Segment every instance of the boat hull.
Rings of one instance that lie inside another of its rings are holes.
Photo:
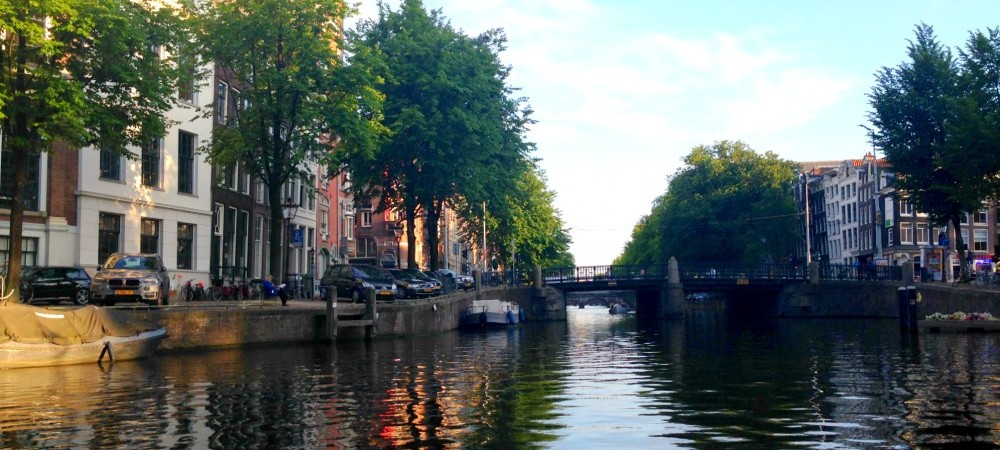
[[[516,304],[509,302],[502,302],[498,300],[475,300],[472,306],[462,315],[461,324],[463,328],[483,328],[504,327],[517,324],[525,320],[524,314]]]
[[[10,341],[0,344],[0,369],[78,364],[98,362],[107,342],[115,361],[141,359],[152,355],[166,335],[164,327],[154,330],[142,332],[135,336],[121,337],[108,336],[90,343],[74,345],[60,345],[45,343],[33,344]],[[110,360],[110,355],[104,355],[104,360]]]
[[[628,310],[627,308],[621,305],[614,305],[609,308],[609,313],[612,314],[625,314],[629,311]]]

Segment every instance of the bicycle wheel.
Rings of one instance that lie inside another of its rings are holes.
[[[191,288],[186,285],[180,288],[178,292],[177,297],[178,301],[183,303],[191,301]]]
[[[210,298],[214,301],[220,301],[224,298],[224,294],[223,290],[219,287],[214,287],[214,286],[210,288]]]

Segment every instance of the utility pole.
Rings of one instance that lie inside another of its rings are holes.
[[[483,229],[482,252],[483,270],[485,273],[488,262],[486,255],[486,231],[487,233],[486,222],[487,217],[486,214],[486,201],[483,201]]]
[[[806,244],[806,258],[807,266],[812,262],[811,247],[810,210],[809,198],[810,194],[808,186],[809,182],[809,176],[808,172],[804,174],[804,186],[805,208],[805,222]]]

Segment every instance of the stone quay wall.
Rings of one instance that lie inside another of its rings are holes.
[[[790,317],[899,317],[899,305],[897,295],[899,284],[883,282],[866,283],[831,281],[826,281],[816,284],[807,284],[788,286],[777,298],[776,315]],[[914,284],[920,299],[918,306],[918,318],[922,319],[927,315],[935,313],[970,312],[988,312],[994,315],[1000,315],[1000,290],[977,289],[962,286],[954,288],[946,284]]]
[[[320,301],[305,302],[288,307],[279,307],[275,301],[267,301],[264,305],[219,307],[214,305],[202,307],[177,307],[160,310],[139,309],[122,311],[138,319],[156,321],[166,328],[168,336],[159,347],[165,351],[180,351],[205,348],[263,344],[286,344],[320,342],[327,340],[325,303]],[[489,288],[482,290],[460,291],[434,298],[378,303],[376,308],[375,337],[380,339],[432,334],[459,329],[462,314],[476,298],[489,299],[496,298],[516,302],[525,312],[529,321],[548,320],[565,320],[565,302],[558,291],[548,288],[539,292],[529,287],[513,288]],[[357,320],[362,318],[365,306],[340,300],[336,309],[339,320]],[[336,341],[365,339],[365,327],[338,327]]]

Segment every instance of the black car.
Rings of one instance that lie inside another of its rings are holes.
[[[426,272],[413,268],[408,269],[404,269],[404,271],[414,277],[432,285],[433,289],[432,296],[439,296],[442,292],[442,285],[440,281],[427,274]]]
[[[432,285],[420,279],[416,278],[403,270],[397,269],[387,269],[392,276],[397,287],[397,297],[402,298],[415,298],[433,295],[434,290]]]
[[[43,302],[58,303],[63,300],[69,300],[78,305],[87,305],[90,300],[90,285],[91,279],[83,267],[63,266],[61,267],[30,267],[22,270],[19,284],[21,301],[26,304]]]
[[[360,264],[337,264],[327,268],[321,280],[321,285],[335,288],[338,297],[349,298],[356,302],[363,302],[367,296],[367,292],[374,291],[377,299],[391,301],[396,298],[397,288],[391,275],[384,269],[373,266]]]

